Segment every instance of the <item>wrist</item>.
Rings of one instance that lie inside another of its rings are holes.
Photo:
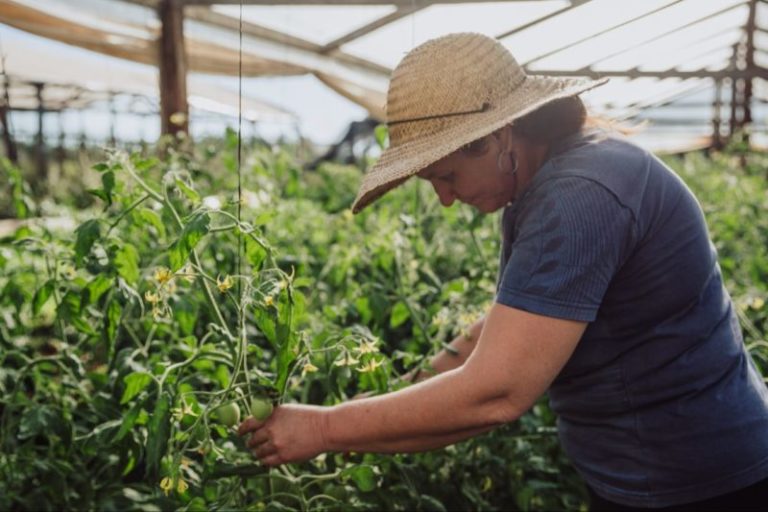
[[[316,425],[320,446],[320,453],[337,451],[335,436],[333,435],[332,420],[333,411],[337,408],[333,406],[331,407],[322,407],[318,408],[318,415]]]

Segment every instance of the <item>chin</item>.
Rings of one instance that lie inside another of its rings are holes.
[[[483,213],[487,214],[494,213],[500,209],[505,205],[501,205],[494,203],[487,202],[485,203],[481,203],[475,206],[476,209]]]

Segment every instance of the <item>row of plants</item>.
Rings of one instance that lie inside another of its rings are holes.
[[[443,450],[411,455],[327,454],[306,463],[268,470],[255,462],[232,427],[247,414],[268,415],[271,405],[289,401],[331,405],[363,393],[383,393],[408,384],[403,377],[468,327],[493,299],[497,269],[497,219],[460,206],[443,209],[426,187],[414,181],[385,197],[377,206],[353,217],[349,210],[361,176],[359,169],[330,164],[306,173],[288,151],[263,145],[244,153],[238,182],[237,139],[232,131],[218,144],[166,146],[156,154],[111,152],[89,173],[94,208],[67,210],[78,226],[73,232],[49,230],[33,222],[20,228],[0,245],[0,509],[283,510],[519,510],[586,509],[584,487],[558,446],[554,418],[544,398],[519,422]],[[733,165],[734,154],[725,153],[708,159],[695,154],[670,162],[697,192],[707,214],[729,288],[735,299],[750,350],[761,368],[766,371],[766,290],[768,221],[756,214],[768,203],[758,154],[745,169]],[[13,185],[9,201],[19,218],[46,211],[45,206],[30,199],[23,171],[3,162],[4,173]]]

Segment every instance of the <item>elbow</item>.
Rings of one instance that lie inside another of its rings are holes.
[[[504,396],[494,400],[489,404],[488,411],[488,420],[495,426],[499,426],[516,421],[527,411],[528,407],[521,406],[518,400],[508,396]]]
[[[459,370],[467,377],[466,384],[471,391],[468,398],[477,407],[476,412],[481,422],[488,426],[497,427],[517,420],[532,406],[532,402],[508,386],[499,386],[499,379],[488,379],[478,378],[470,374],[466,367]]]

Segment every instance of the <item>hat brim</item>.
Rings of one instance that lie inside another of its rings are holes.
[[[357,197],[352,206],[353,213],[357,213],[431,164],[449,155],[463,146],[487,135],[554,100],[576,95],[604,84],[609,79],[590,80],[567,78],[555,78],[547,76],[528,75],[525,81],[515,92],[514,97],[499,106],[486,112],[474,114],[464,122],[455,124],[449,128],[431,136],[423,137],[418,140],[385,149],[376,163],[364,176]]]

